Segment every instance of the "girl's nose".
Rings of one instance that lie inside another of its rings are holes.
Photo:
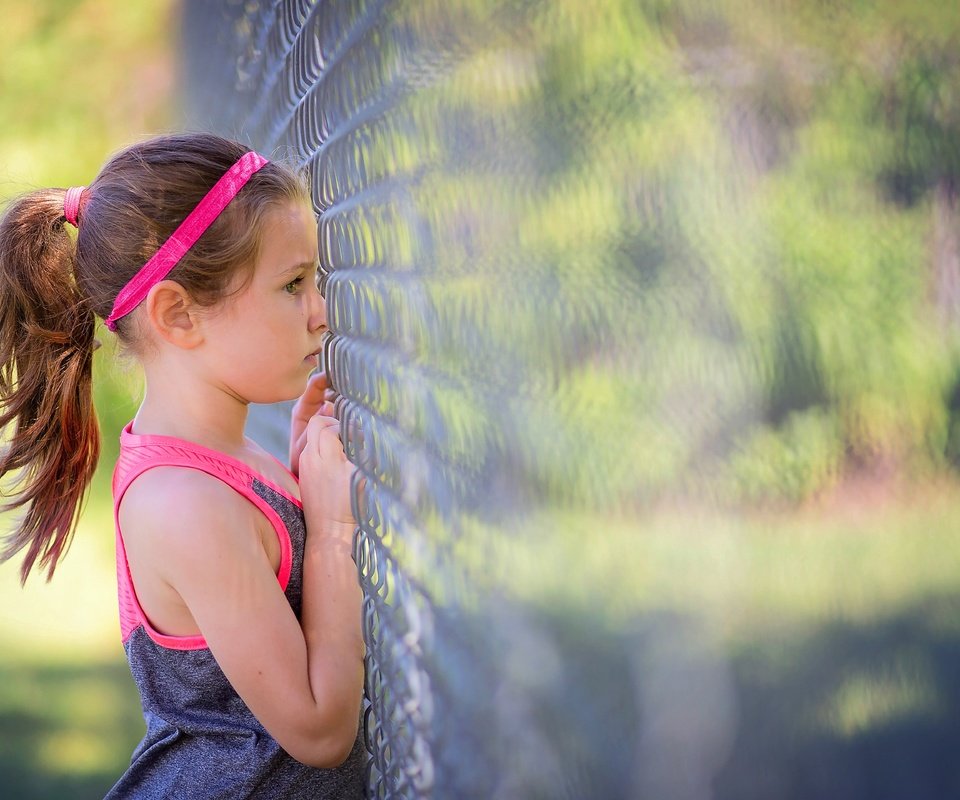
[[[328,328],[327,327],[326,301],[315,283],[309,291],[309,306],[308,311],[309,315],[308,322],[311,332]]]

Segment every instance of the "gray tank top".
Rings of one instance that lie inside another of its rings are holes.
[[[307,766],[290,757],[263,728],[230,684],[201,637],[170,637],[153,630],[138,604],[125,555],[117,511],[126,488],[145,470],[161,465],[191,467],[218,477],[255,504],[273,522],[281,547],[281,564],[278,579],[298,619],[301,611],[302,557],[306,532],[301,504],[281,487],[231,457],[173,437],[132,434],[129,424],[121,434],[121,450],[113,479],[121,633],[129,665],[140,694],[147,732],[133,753],[130,766],[108,794],[108,800],[123,798],[179,798],[213,800],[271,799],[308,800],[363,798],[366,760],[361,721],[352,753],[339,768],[327,770]]]

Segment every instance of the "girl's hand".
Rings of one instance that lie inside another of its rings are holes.
[[[303,394],[297,400],[292,413],[291,422],[290,445],[290,468],[294,475],[299,476],[299,460],[306,442],[306,430],[309,420],[319,412],[329,417],[333,416],[333,401],[335,397],[334,391],[330,388],[328,378],[325,372],[318,372],[311,376]]]
[[[355,466],[347,459],[340,437],[340,423],[334,416],[323,414],[322,410],[310,418],[304,431],[305,443],[299,455],[299,468],[301,497],[309,531],[319,529],[328,533],[337,533],[351,535],[357,524],[354,518],[351,505],[351,482]]]

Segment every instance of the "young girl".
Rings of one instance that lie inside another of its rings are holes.
[[[0,456],[0,476],[17,469],[21,483],[12,505],[26,509],[2,556],[23,552],[22,579],[37,565],[51,575],[76,525],[78,508],[98,461],[99,434],[90,396],[95,314],[102,317],[144,369],[146,394],[135,418],[124,428],[113,482],[121,630],[125,651],[142,700],[147,732],[110,798],[345,798],[362,796],[364,758],[359,731],[363,678],[360,594],[352,552],[351,478],[324,374],[311,378],[326,329],[325,303],[317,287],[318,247],[307,187],[297,173],[217,136],[196,134],[158,137],[121,151],[86,188],[36,191],[11,203],[0,226],[0,423],[8,440]],[[298,398],[291,425],[291,471],[243,435],[248,404]],[[66,225],[77,226],[76,243]]]

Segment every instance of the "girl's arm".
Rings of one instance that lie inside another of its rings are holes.
[[[308,440],[300,460],[303,502],[308,531],[304,555],[302,627],[285,598],[262,546],[256,520],[248,501],[217,479],[194,470],[162,466],[144,474],[130,487],[121,507],[121,522],[131,565],[145,565],[182,600],[229,681],[259,721],[290,755],[304,763],[320,767],[335,767],[347,758],[356,739],[363,685],[363,648],[361,632],[361,596],[352,555],[353,520],[349,515],[349,483],[352,466],[345,458],[338,438],[336,420],[318,415],[308,426]]]
[[[302,627],[308,651],[313,655],[309,662],[311,686],[326,686],[339,681],[357,689],[353,697],[355,703],[345,704],[343,713],[352,713],[353,725],[343,731],[349,741],[343,759],[347,756],[355,738],[364,676],[364,646],[361,628],[362,596],[353,555],[353,540],[356,524],[352,512],[350,499],[353,465],[347,460],[339,436],[339,421],[320,412],[309,419],[306,428],[306,442],[299,456],[299,469],[303,507],[308,532],[304,552]]]

